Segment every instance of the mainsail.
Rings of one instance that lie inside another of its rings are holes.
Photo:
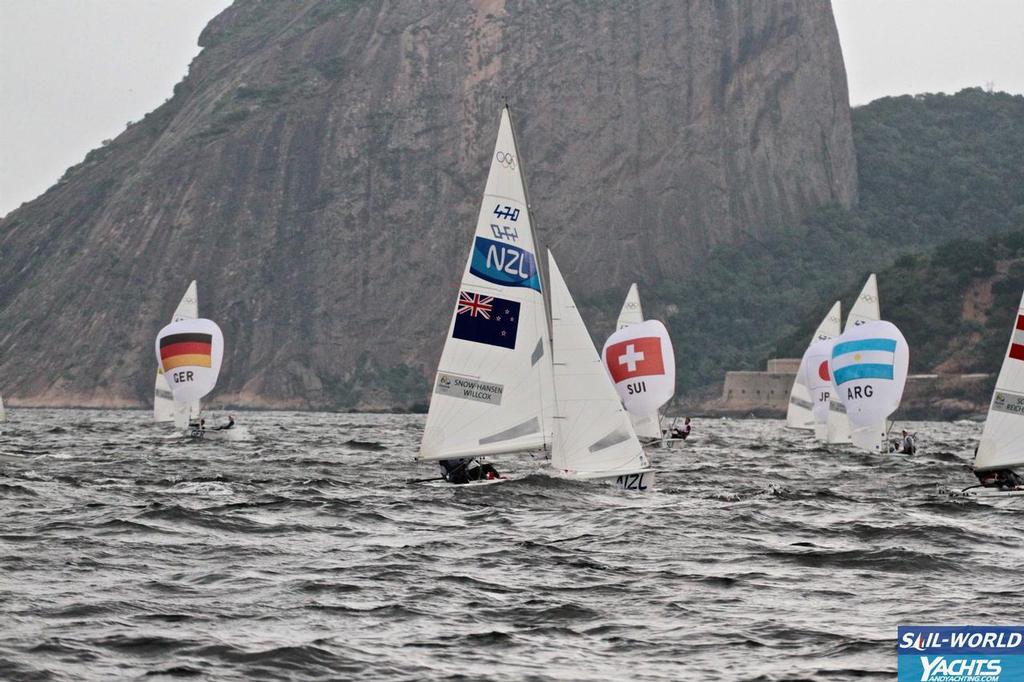
[[[163,374],[158,366],[156,376],[154,390],[154,404],[153,413],[155,422],[188,422],[189,418],[198,417],[200,410],[199,400],[189,405],[180,405],[175,403],[169,386]],[[189,285],[173,314],[171,322],[189,319],[194,319],[198,318],[197,285],[194,279]]]
[[[556,408],[554,423],[554,439],[551,450],[551,466],[558,471],[583,478],[607,478],[650,470],[650,463],[632,427],[629,417],[608,377],[607,372],[578,311],[554,258],[549,251],[548,258],[551,300],[553,365]]]
[[[803,358],[792,386],[787,410],[786,423],[787,427],[803,429],[815,429],[815,419],[812,414],[813,400],[805,379],[807,370]],[[840,334],[841,316],[841,303],[836,301],[821,322],[813,335],[808,347],[814,343],[832,338]]]
[[[637,283],[632,283],[628,291],[627,296],[620,311],[616,325],[616,330],[620,330],[630,325],[642,323],[644,319]],[[659,410],[653,413],[641,415],[630,413],[630,418],[637,436],[645,442],[662,438],[661,427],[661,416]]]
[[[616,331],[630,325],[639,323],[643,321],[643,313],[637,284],[632,282],[618,317],[616,327]]]
[[[502,114],[481,208],[437,373],[418,458],[436,460],[541,449],[550,446],[553,399],[548,325],[535,239],[529,213],[524,178],[508,107]]]
[[[975,471],[985,471],[1012,468],[1024,465],[1024,296],[1022,296],[1011,332],[1010,341],[996,383],[974,464]]]
[[[871,273],[851,309],[844,328],[844,332],[855,326],[869,322],[881,320],[876,275]]]

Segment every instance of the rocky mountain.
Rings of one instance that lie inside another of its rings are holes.
[[[166,103],[68,171],[52,189],[0,220],[0,383],[13,404],[146,405],[151,398],[152,340],[191,278],[199,281],[200,314],[216,319],[226,331],[227,353],[216,398],[225,403],[281,407],[400,408],[425,404],[476,215],[501,106],[507,98],[516,120],[540,237],[556,251],[571,287],[585,295],[618,298],[635,279],[653,292],[693,272],[712,249],[737,247],[785,231],[821,204],[851,205],[858,193],[844,67],[829,3],[796,0],[725,3],[709,0],[605,3],[480,0],[462,3],[337,0],[237,1],[209,24],[200,37],[203,50]]]

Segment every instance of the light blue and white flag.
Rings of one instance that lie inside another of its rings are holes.
[[[860,379],[894,379],[894,369],[897,340],[892,338],[866,338],[837,343],[833,346],[831,366],[835,383],[837,387],[849,381]]]
[[[853,431],[854,443],[857,444],[858,429],[870,431],[872,440],[880,442],[885,430],[885,419],[899,407],[909,368],[909,350],[905,339],[896,326],[886,321],[869,321],[849,328],[835,340],[829,363],[829,367],[837,398],[844,406]]]

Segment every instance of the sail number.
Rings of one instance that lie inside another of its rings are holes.
[[[640,491],[647,490],[647,486],[644,482],[644,473],[635,474],[628,474],[617,477],[616,482],[617,486],[627,490],[638,490]]]
[[[493,235],[496,239],[517,241],[518,237],[518,233],[516,228],[512,226],[503,226],[491,223],[491,227]]]
[[[498,218],[508,220],[512,222],[517,221],[520,213],[520,209],[505,205],[497,204],[494,210],[494,215]]]

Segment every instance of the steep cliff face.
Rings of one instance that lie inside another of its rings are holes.
[[[210,23],[199,40],[204,49],[169,101],[68,172],[55,187],[0,221],[0,383],[14,401],[54,404],[144,404],[150,397],[153,366],[151,341],[191,278],[199,281],[200,311],[223,326],[228,346],[218,397],[225,402],[303,407],[396,407],[423,403],[444,336],[481,194],[501,105],[507,97],[517,123],[540,238],[557,253],[571,287],[585,292],[621,290],[637,278],[649,288],[688,272],[712,246],[771,234],[822,203],[855,201],[856,177],[844,69],[828,2],[527,2],[484,0],[469,3],[312,0],[283,3],[240,0]]]

